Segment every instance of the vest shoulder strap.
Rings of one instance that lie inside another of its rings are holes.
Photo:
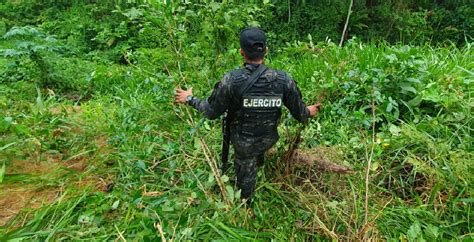
[[[236,93],[235,93],[237,98],[240,99],[250,87],[252,87],[258,79],[263,73],[267,68],[264,64],[260,64],[258,68],[252,72],[252,73],[248,78],[246,82],[245,82],[238,88]]]
[[[230,75],[233,83],[239,83],[246,80],[248,77],[248,76],[243,69],[237,69],[230,72]]]
[[[290,78],[289,77],[287,73],[283,71],[279,70],[277,70],[276,73],[276,80],[283,83],[287,83]]]

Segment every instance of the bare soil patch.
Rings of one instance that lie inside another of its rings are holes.
[[[88,174],[82,175],[88,170],[90,159],[90,155],[81,155],[68,160],[63,160],[63,154],[44,155],[42,162],[34,158],[27,160],[12,160],[7,162],[6,169],[6,176],[11,176],[20,175],[28,177],[48,177],[55,180],[66,179],[65,186],[71,186],[81,190],[92,187],[97,191],[109,192],[113,187],[113,175],[100,176],[93,174]],[[0,186],[0,226],[6,225],[10,219],[25,209],[35,209],[52,203],[58,199],[65,187],[57,186],[44,186],[30,182],[15,181],[9,182],[5,180]],[[100,136],[94,141],[99,148],[99,152],[104,153],[112,150],[106,143],[107,137]],[[65,172],[64,168],[73,170],[78,172],[77,175],[65,177],[62,176]]]
[[[52,203],[58,199],[64,189],[62,186],[44,186],[37,184],[18,182],[5,182],[0,185],[0,226],[4,226],[12,218],[17,214],[24,209],[35,209]],[[7,165],[6,175],[47,176],[45,175],[56,174],[52,179],[63,179],[61,176],[62,173],[61,168],[65,168],[72,169],[78,172],[83,172],[87,170],[88,164],[86,158],[77,158],[65,162],[48,160],[41,162],[32,162],[20,160],[11,161]],[[108,191],[112,183],[113,176],[101,177],[94,175],[88,175],[82,178],[79,173],[77,176],[67,177],[67,184],[82,190],[92,186],[99,191]]]
[[[50,187],[44,189],[36,184],[30,184],[21,182],[8,182],[4,181],[0,186],[0,226],[3,226],[23,208],[38,208],[45,204],[48,204],[52,202],[57,198],[59,189]],[[61,166],[55,162],[47,161],[42,162],[27,160],[12,160],[7,163],[6,170],[6,175],[20,175],[39,176],[53,173],[55,171]]]
[[[66,159],[68,154],[59,153],[51,154],[47,152],[42,153],[40,158],[39,154],[25,159],[8,160],[6,164],[6,177],[10,178],[5,180],[0,185],[0,226],[6,225],[12,218],[23,210],[28,209],[35,209],[55,202],[61,195],[64,190],[70,188],[74,188],[78,190],[84,190],[91,187],[96,191],[102,191],[107,192],[113,189],[113,174],[101,176],[88,172],[89,164],[93,162],[94,152],[105,154],[113,152],[113,150],[107,142],[108,137],[102,134],[101,136],[91,137],[91,144],[95,144],[98,149],[91,153],[87,152]],[[82,110],[80,106],[65,105],[61,104],[49,109],[52,114],[58,115],[65,114],[80,123]],[[67,127],[59,127],[54,130],[54,136],[61,136],[65,135],[65,130],[78,134],[83,134],[84,130],[78,125],[72,125]],[[47,180],[51,180],[54,185],[43,185],[42,182],[36,182],[35,178],[39,181]],[[70,170],[78,172],[71,175]],[[64,139],[69,138],[66,135]]]
[[[25,208],[39,208],[44,205],[52,202],[58,198],[59,193],[59,189],[51,190],[39,190],[32,185],[26,185],[20,186],[16,184],[9,184],[7,185],[1,185],[0,194],[0,226],[3,226],[21,210]]]

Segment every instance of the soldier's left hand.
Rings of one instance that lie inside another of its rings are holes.
[[[186,97],[188,96],[192,96],[192,86],[190,89],[186,90],[182,90],[181,88],[177,87],[175,90],[175,102],[179,104],[182,103],[186,103]]]

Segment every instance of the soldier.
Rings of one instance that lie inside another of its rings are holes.
[[[282,71],[269,69],[264,64],[264,57],[268,49],[266,45],[266,35],[260,28],[250,27],[240,32],[240,52],[245,62],[243,68],[229,72],[216,84],[210,97],[206,99],[200,99],[193,96],[192,89],[184,90],[176,87],[175,103],[186,103],[201,112],[209,119],[215,119],[227,112],[227,121],[230,131],[230,140],[234,148],[235,162],[235,172],[237,179],[237,185],[241,192],[241,197],[249,201],[252,196],[256,185],[257,166],[263,163],[264,153],[275,144],[278,138],[277,128],[281,115],[282,105],[286,106],[294,118],[300,122],[306,122],[308,118],[315,116],[318,111],[319,103],[307,107],[302,100],[301,94],[294,80],[286,73]]]

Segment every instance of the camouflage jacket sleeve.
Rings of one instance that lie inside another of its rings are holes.
[[[207,118],[212,120],[217,118],[221,115],[228,109],[230,101],[232,96],[231,91],[231,80],[230,75],[226,74],[222,80],[215,84],[214,88],[211,95],[206,99],[194,98],[188,103],[197,110],[204,114]]]
[[[305,104],[302,99],[301,93],[297,86],[295,81],[290,77],[287,75],[288,84],[286,92],[284,96],[284,100],[283,100],[285,105],[289,110],[293,117],[300,122],[306,122],[309,116],[309,112]]]

